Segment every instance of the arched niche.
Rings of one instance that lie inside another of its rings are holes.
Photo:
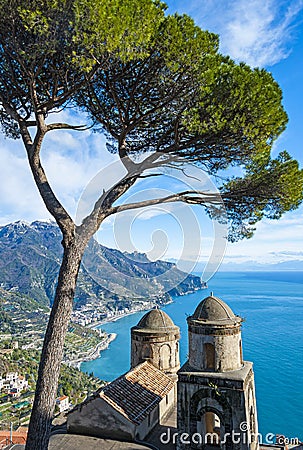
[[[171,366],[171,347],[167,344],[165,344],[160,347],[160,370],[166,370],[170,368]]]

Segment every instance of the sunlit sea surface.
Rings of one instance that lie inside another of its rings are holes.
[[[235,313],[245,318],[242,330],[244,353],[244,359],[253,361],[255,374],[259,425],[259,431],[264,435],[268,433],[279,433],[291,438],[299,437],[303,441],[303,272],[266,272],[226,273],[218,273],[210,280],[208,289],[184,296],[174,298],[174,302],[163,308],[181,329],[181,362],[185,361],[188,350],[186,317],[192,313],[199,302],[212,291],[231,306]],[[117,337],[99,359],[81,364],[81,371],[92,372],[101,379],[110,381],[129,370],[130,362],[130,328],[138,323],[144,312],[133,314],[101,326],[106,332],[116,333]]]

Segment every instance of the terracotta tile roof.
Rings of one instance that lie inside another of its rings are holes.
[[[165,374],[156,368],[148,362],[144,362],[132,370],[121,376],[106,386],[99,392],[99,396],[103,399],[124,416],[135,424],[140,424],[149,413],[170,391],[174,386],[175,383]]]
[[[22,444],[26,443],[27,436],[27,432],[21,431],[22,432],[14,431],[12,433],[12,443],[15,444]],[[7,446],[10,442],[10,431],[8,430],[0,430],[0,449],[2,445],[6,444]]]
[[[24,426],[19,426],[16,431],[16,432],[21,433],[19,432],[26,433],[28,432],[28,427]]]

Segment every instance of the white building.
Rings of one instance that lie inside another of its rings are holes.
[[[6,374],[6,380],[11,382],[15,382],[18,378],[18,372],[10,372]]]
[[[69,397],[64,395],[56,399],[56,403],[59,407],[59,409],[60,413],[68,410],[69,408]]]
[[[4,390],[12,395],[12,392],[16,396],[23,390],[28,388],[28,382],[23,375],[19,375],[18,372],[10,372],[6,374],[6,378],[0,378],[0,390]]]

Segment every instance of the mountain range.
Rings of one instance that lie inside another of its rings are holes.
[[[150,300],[165,302],[169,300],[171,295],[181,295],[202,288],[203,284],[199,277],[182,272],[172,263],[161,261],[152,262],[143,254],[135,252],[131,254],[108,248],[100,244],[92,237],[84,255],[79,274],[75,298],[75,306],[82,306],[93,300],[100,302],[127,300],[133,299]],[[61,245],[62,235],[55,222],[47,221],[37,221],[30,223],[19,221],[0,227],[0,286],[4,291],[15,292],[28,296],[44,306],[52,305],[63,250]]]

